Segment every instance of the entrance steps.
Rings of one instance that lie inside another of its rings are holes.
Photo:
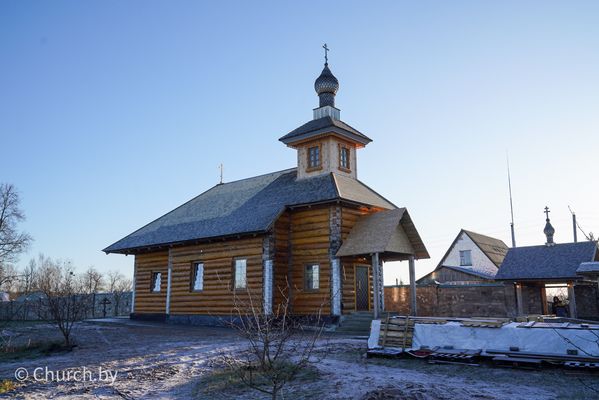
[[[375,314],[370,311],[357,311],[342,316],[335,332],[339,334],[353,336],[368,336],[370,333],[370,326]]]

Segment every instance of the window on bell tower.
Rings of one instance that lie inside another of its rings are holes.
[[[349,171],[350,169],[350,150],[347,146],[341,145],[339,145],[339,169]]]
[[[321,155],[320,146],[314,146],[308,148],[308,169],[315,169],[321,167]]]

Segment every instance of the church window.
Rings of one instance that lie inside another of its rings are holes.
[[[234,277],[234,289],[245,289],[247,286],[247,279],[246,275],[247,269],[247,259],[236,259],[234,262],[234,267],[233,271]]]
[[[310,264],[305,266],[305,290],[319,290],[319,264]]]
[[[339,165],[340,169],[349,170],[350,168],[350,150],[347,146],[340,145],[339,150]]]
[[[192,291],[203,291],[203,284],[204,264],[201,262],[195,262],[192,266],[191,287]]]
[[[154,272],[153,274],[152,272],[151,289],[150,287],[151,292],[160,292],[161,288],[161,272]]]
[[[308,168],[313,169],[313,168],[317,168],[321,166],[321,161],[320,146],[314,146],[309,148],[308,149]]]

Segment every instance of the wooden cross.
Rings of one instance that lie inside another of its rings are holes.
[[[546,215],[547,220],[549,220],[549,213],[550,211],[548,207],[546,206],[544,210],[545,210],[544,212]]]
[[[323,47],[325,51],[325,64],[328,64],[328,51],[330,51],[329,48],[328,49],[326,42],[323,46]]]

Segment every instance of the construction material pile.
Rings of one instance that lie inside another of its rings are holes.
[[[536,365],[545,362],[572,367],[599,368],[599,324],[564,322],[546,322],[539,318],[533,321],[515,322],[502,318],[446,318],[397,316],[373,321],[369,341],[369,355],[393,356],[405,353],[418,357],[455,362],[471,363],[481,358],[488,358],[497,363],[520,365]]]

